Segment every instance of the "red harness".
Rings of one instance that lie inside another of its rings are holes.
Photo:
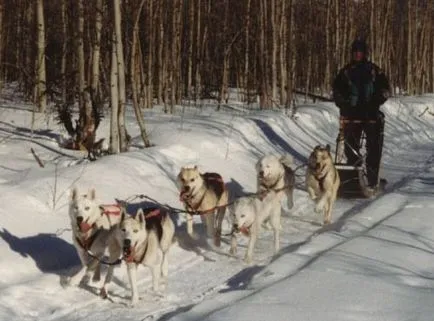
[[[109,215],[107,216],[112,215],[117,216],[121,214],[121,208],[119,204],[103,204],[99,206],[102,212],[102,214]]]

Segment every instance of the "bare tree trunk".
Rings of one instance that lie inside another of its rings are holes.
[[[44,5],[43,0],[37,0],[36,4],[37,6],[36,10],[37,22],[38,43],[37,66],[37,79],[36,83],[37,89],[36,88],[38,111],[44,113],[45,112],[47,103],[46,98],[46,80],[45,57],[45,32],[44,9]]]
[[[182,94],[182,82],[180,70],[181,62],[181,44],[182,38],[181,34],[182,30],[182,13],[183,0],[176,0],[174,4],[173,19],[173,50],[173,61],[171,91],[171,112],[173,112],[174,105],[180,102]]]
[[[427,59],[427,73],[432,75],[429,79],[430,84],[427,85],[427,90],[431,92],[434,92],[434,3],[430,1],[428,13],[429,12],[428,20],[429,22],[429,27],[428,31],[429,35],[426,39],[430,39],[431,44],[431,48],[429,51]],[[431,66],[431,69],[428,67]]]
[[[331,0],[327,0],[326,17],[325,32],[326,40],[325,61],[325,74],[323,87],[325,88],[329,88],[331,80],[331,66],[330,62],[331,58],[331,37],[330,33],[331,33],[330,27],[331,21]]]
[[[307,58],[308,62],[306,70],[305,89],[305,102],[307,102],[308,94],[310,90],[311,79],[312,69],[312,44],[310,40],[309,42],[308,36],[306,36],[307,50]],[[309,0],[309,7],[308,5],[309,11],[308,15],[312,22],[315,19],[312,19],[313,13],[312,4],[312,0]]]
[[[148,108],[152,108],[153,104],[153,99],[154,95],[153,90],[153,76],[154,54],[153,56],[154,49],[149,49],[148,52],[147,69],[146,86],[146,90],[147,104]],[[154,31],[154,23],[153,19],[154,13],[153,1],[149,1],[148,11],[149,11],[148,17],[149,17],[148,25],[149,33],[149,41],[148,46],[150,48],[154,48],[154,39],[153,35]]]
[[[187,58],[187,72],[186,79],[187,77],[185,92],[186,97],[191,98],[192,89],[193,67],[194,57],[193,52],[194,32],[195,22],[194,24],[195,6],[195,1],[188,1],[188,24],[189,28],[188,33]]]
[[[95,24],[95,37],[93,45],[92,60],[92,66],[91,89],[91,93],[94,101],[97,96],[99,92],[100,62],[101,33],[102,23],[103,0],[96,0]]]
[[[196,36],[195,45],[196,45],[194,65],[195,65],[195,91],[194,89],[195,96],[195,100],[199,99],[202,88],[201,83],[201,71],[202,67],[201,56],[202,48],[201,44],[202,44],[201,40],[202,34],[201,21],[202,11],[201,4],[201,0],[196,0],[197,14],[195,26],[196,30]]]
[[[412,12],[412,5],[411,5],[413,0],[408,0],[408,24],[407,45],[407,64],[406,83],[407,91],[410,95],[413,91],[412,84],[412,51],[413,41],[412,37],[413,33]]]
[[[276,9],[275,11],[276,4],[276,0],[270,0],[270,14],[271,36],[271,92],[271,103],[276,102],[277,92],[277,50],[278,34],[276,30]]]
[[[118,76],[118,66],[116,50],[116,38],[115,31],[113,31],[112,43],[111,58],[110,81],[111,107],[111,112],[110,135],[110,153],[114,154],[118,154],[120,152],[119,131],[118,119],[119,107],[119,99]]]
[[[66,0],[62,0],[61,5],[61,10],[62,32],[62,37],[63,35],[62,44],[61,69],[62,85],[61,92],[62,90],[62,102],[65,104],[67,101],[67,91],[68,91],[66,78],[67,64],[67,42],[68,32],[67,7]]]
[[[136,16],[134,20],[133,34],[132,41],[130,69],[130,73],[132,90],[133,106],[135,113],[136,118],[140,129],[140,133],[145,146],[146,148],[151,146],[147,133],[144,121],[142,110],[141,110],[138,98],[138,87],[137,80],[139,77],[136,73],[141,71],[137,67],[137,53],[138,55],[137,45],[139,38],[139,22],[140,16],[145,0],[141,0],[139,7],[136,11]]]
[[[243,85],[244,89],[245,99],[248,103],[249,101],[249,74],[250,64],[249,66],[250,58],[250,40],[249,42],[251,23],[250,12],[251,4],[251,0],[247,0],[247,3],[245,17],[245,23],[246,25],[244,43],[245,43],[244,60],[244,72],[243,79],[244,83]]]
[[[335,48],[334,52],[335,56],[335,68],[338,68],[341,64],[340,57],[340,10],[339,5],[340,7],[340,2],[339,0],[335,0]]]
[[[4,4],[3,1],[4,0],[0,0],[0,93],[3,88],[3,77],[4,73],[3,73],[5,68],[3,66],[3,55],[4,53],[2,49],[4,46],[3,41],[4,43],[4,34],[5,30],[3,27]]]
[[[348,35],[349,31],[350,11],[349,7],[353,5],[352,3],[353,1],[351,0],[351,4],[350,5],[349,0],[345,0],[344,5],[344,12],[343,14],[344,18],[343,27],[342,42],[343,48],[347,48],[346,47],[349,41],[348,40]],[[346,59],[348,50],[342,50],[341,53],[341,61],[342,63],[347,60]]]
[[[377,4],[376,6],[375,0],[371,0],[370,3],[370,45],[372,49],[371,54],[371,59],[376,62],[376,41],[375,36],[376,38],[375,21],[375,13],[377,9]]]
[[[120,151],[124,152],[128,150],[128,146],[127,135],[125,124],[125,111],[126,97],[125,78],[125,74],[124,59],[122,38],[121,25],[121,7],[120,0],[113,0],[114,18],[115,40],[116,47],[117,65],[118,86],[119,102],[118,119],[119,135],[119,141]]]
[[[287,48],[286,44],[287,34],[287,29],[285,26],[287,22],[287,18],[285,14],[286,5],[286,0],[281,0],[279,8],[279,32],[278,36],[279,54],[279,72],[280,94],[280,105],[285,105],[286,101],[286,94],[287,78],[286,74],[287,70],[286,64],[288,63],[286,59],[286,52]]]
[[[78,14],[77,39],[76,37],[77,45],[77,49],[78,71],[78,88],[80,97],[82,97],[82,94],[86,86],[85,81],[85,70],[84,47],[84,38],[83,40],[84,32],[84,9],[83,0],[77,0],[78,10]],[[80,106],[82,106],[82,102],[80,100]]]
[[[259,40],[259,55],[260,53],[259,62],[261,79],[260,80],[260,91],[259,95],[260,103],[260,108],[272,108],[272,102],[270,98],[269,88],[269,84],[268,61],[269,63],[268,54],[268,44],[266,35],[267,17],[267,0],[260,0],[260,13],[259,17],[260,21],[259,33],[260,31]]]
[[[157,60],[157,74],[156,78],[158,79],[157,90],[157,103],[162,105],[163,99],[163,85],[166,77],[165,72],[165,63],[163,54],[165,34],[164,25],[164,4],[162,0],[158,4],[158,14],[159,18],[158,23],[158,38],[157,36],[158,41],[157,45],[158,47],[157,51],[158,53],[156,58]]]
[[[217,108],[219,111],[220,105],[223,101],[227,100],[228,88],[229,56],[228,51],[230,50],[227,43],[228,23],[229,7],[229,0],[224,0],[223,26],[223,30],[221,34],[222,36],[221,43],[222,41],[223,53],[222,51],[223,56],[221,68],[222,68],[220,91],[218,102],[219,103]]]
[[[293,114],[295,112],[295,108],[292,102],[293,95],[293,91],[295,88],[295,73],[296,59],[295,38],[296,28],[294,16],[295,16],[294,11],[295,11],[294,4],[294,0],[289,0],[288,8],[289,12],[288,14],[289,18],[289,29],[288,33],[290,38],[288,45],[287,54],[288,52],[287,59],[289,62],[287,65],[288,69],[287,74],[287,94],[286,107],[289,113]]]

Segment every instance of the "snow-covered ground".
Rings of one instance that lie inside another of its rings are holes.
[[[322,103],[301,105],[294,120],[279,112],[250,111],[239,108],[217,112],[212,108],[186,107],[174,115],[166,115],[158,108],[146,112],[146,121],[154,147],[102,158],[95,162],[84,161],[84,153],[58,148],[58,142],[66,132],[51,119],[36,114],[34,129],[28,106],[14,100],[0,101],[0,276],[0,320],[278,320],[365,321],[432,320],[434,293],[434,216],[434,148],[434,94],[419,97],[391,98],[382,109],[387,116],[382,176],[388,179],[387,191],[376,199],[338,200],[333,215],[333,224],[325,229],[317,225],[322,219],[316,215],[303,187],[304,169],[298,170],[294,209],[285,214],[282,223],[282,249],[276,257],[272,256],[272,233],[264,230],[257,244],[252,265],[242,262],[246,241],[242,241],[238,257],[228,256],[228,236],[218,251],[212,248],[203,239],[193,242],[185,236],[184,217],[178,216],[177,243],[171,250],[169,284],[164,298],[156,297],[150,289],[150,272],[143,267],[139,268],[141,301],[135,308],[128,307],[130,293],[124,264],[115,269],[115,279],[110,288],[110,300],[103,300],[96,295],[99,284],[76,288],[62,288],[60,279],[78,269],[78,258],[72,243],[67,207],[70,187],[76,186],[83,191],[95,186],[99,202],[109,204],[141,193],[177,208],[181,207],[175,182],[180,166],[195,164],[203,171],[215,171],[221,173],[235,195],[255,190],[254,163],[265,153],[291,153],[298,165],[304,164],[312,148],[319,143],[335,145],[338,113],[332,104]],[[127,125],[135,146],[141,145],[134,114],[128,112]],[[97,132],[99,137],[108,137],[108,117]],[[32,147],[44,163],[44,169],[38,166],[31,152]]]

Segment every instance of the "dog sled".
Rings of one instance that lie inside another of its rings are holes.
[[[344,198],[368,198],[374,196],[383,189],[386,183],[386,179],[379,179],[378,190],[373,192],[372,189],[368,188],[368,180],[367,176],[369,169],[366,163],[366,134],[363,130],[362,132],[359,143],[358,159],[354,164],[347,164],[345,160],[344,151],[346,142],[344,136],[344,128],[349,123],[362,123],[364,122],[375,123],[381,120],[352,120],[342,117],[341,116],[338,136],[336,141],[335,162],[334,160],[335,166],[340,176],[341,183],[338,192],[338,196]],[[381,154],[383,145],[382,138],[381,140]],[[380,135],[384,135],[382,131]]]

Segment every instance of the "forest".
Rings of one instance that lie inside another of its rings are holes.
[[[247,106],[255,101],[260,108],[293,109],[296,96],[328,98],[332,80],[339,68],[349,62],[349,46],[356,37],[366,39],[371,49],[370,59],[385,70],[396,94],[414,95],[434,91],[434,1],[418,0],[209,0],[0,0],[0,86],[14,82],[29,101],[33,103],[37,112],[55,112],[73,139],[73,148],[90,148],[95,142],[95,132],[104,109],[108,106],[111,119],[110,153],[127,151],[129,137],[124,121],[125,105],[131,102],[135,112],[145,146],[150,146],[144,122],[143,109],[162,104],[166,113],[172,113],[175,106],[186,100],[195,101],[203,99],[215,100],[217,106],[227,103],[230,88],[237,88],[241,99]],[[79,119],[73,122],[74,107],[78,109]]]

